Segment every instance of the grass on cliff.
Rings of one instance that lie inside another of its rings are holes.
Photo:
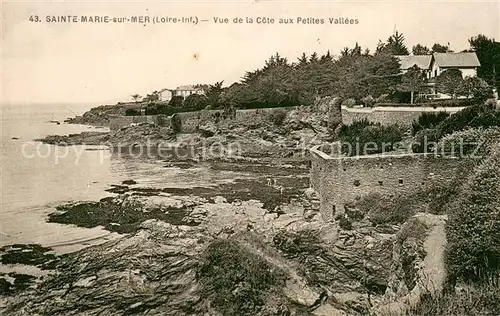
[[[414,306],[408,308],[397,316],[422,316],[420,315],[433,316],[452,315],[456,316],[485,315],[500,315],[500,284],[495,285],[471,286],[459,289],[456,292],[434,295],[426,293],[420,296],[420,302]]]
[[[231,240],[218,240],[209,245],[204,253],[201,265],[198,271],[198,276],[202,284],[201,298],[208,300],[213,308],[223,315],[255,315],[259,313],[266,303],[268,296],[276,289],[283,288],[286,277],[285,273],[277,268],[272,266],[264,259],[257,254],[247,251],[236,242]]]

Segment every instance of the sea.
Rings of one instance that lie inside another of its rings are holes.
[[[107,148],[91,146],[70,146],[64,147],[45,144],[34,140],[49,135],[64,135],[86,131],[107,131],[102,128],[64,123],[65,118],[81,115],[93,106],[86,104],[59,104],[53,105],[17,104],[15,105],[2,105],[1,125],[1,162],[0,247],[7,245],[33,243],[51,247],[56,251],[62,253],[74,251],[115,238],[120,238],[118,234],[108,232],[101,227],[91,229],[46,222],[47,215],[55,211],[57,205],[80,201],[95,201],[112,194],[105,191],[112,185],[120,184],[125,180],[136,180],[141,187],[183,187],[206,186],[230,181],[239,177],[249,177],[253,175],[224,170],[215,170],[202,163],[192,168],[169,167],[164,158],[145,155],[140,157],[114,153]]]

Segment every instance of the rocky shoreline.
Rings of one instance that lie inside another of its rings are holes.
[[[241,127],[208,124],[200,127],[200,133],[185,135],[173,133],[171,129],[145,123],[133,125],[108,133],[86,133],[63,136],[50,136],[38,141],[54,145],[104,145],[112,149],[143,146],[156,148],[183,149],[191,154],[163,159],[167,167],[191,168],[207,162],[214,171],[238,171],[252,176],[203,187],[147,187],[131,178],[106,189],[114,195],[95,201],[80,201],[58,206],[47,218],[48,222],[89,228],[100,226],[122,237],[61,256],[39,245],[14,245],[0,249],[0,259],[3,264],[31,266],[45,272],[38,275],[0,272],[0,313],[11,315],[314,315],[385,315],[400,308],[400,303],[409,300],[432,282],[441,280],[426,269],[430,255],[442,259],[442,248],[430,253],[429,239],[438,240],[445,224],[441,215],[418,214],[405,224],[379,225],[355,209],[346,210],[347,225],[341,220],[326,223],[319,212],[319,198],[309,186],[309,170],[307,148],[332,139],[331,115],[335,100],[327,100],[324,104],[290,113],[283,123]],[[227,146],[232,142],[240,144],[239,152],[218,151],[208,152],[204,149],[217,145]]]
[[[161,189],[144,188],[132,180],[111,187],[114,196],[97,201],[71,203],[60,207],[48,217],[48,221],[87,227],[102,225],[107,229],[122,234],[122,238],[72,253],[54,256],[49,249],[33,246],[11,247],[0,252],[2,262],[31,264],[51,272],[38,277],[7,275],[0,276],[3,294],[0,300],[0,310],[9,315],[41,314],[92,315],[104,314],[179,315],[364,315],[410,293],[419,281],[418,270],[409,269],[425,261],[426,254],[422,247],[426,232],[443,223],[436,221],[420,226],[419,236],[401,235],[396,227],[391,234],[377,228],[367,219],[355,221],[350,229],[343,229],[335,222],[324,222],[319,213],[319,201],[314,192],[308,188],[307,168],[302,164],[287,166],[268,166],[267,170],[259,165],[249,164],[245,167],[260,170],[262,176],[236,184],[211,188]],[[267,182],[273,169],[275,181]],[[417,217],[415,221],[426,222]]]
[[[313,106],[300,108],[284,113],[282,117],[278,115],[269,115],[269,120],[253,123],[234,125],[230,119],[216,122],[208,121],[202,122],[197,128],[197,132],[192,134],[180,134],[173,131],[171,127],[165,127],[149,123],[134,123],[115,131],[105,132],[87,132],[62,136],[54,135],[36,140],[47,144],[63,146],[78,145],[106,146],[112,148],[122,148],[131,149],[139,147],[155,148],[159,151],[174,151],[183,154],[188,150],[191,154],[190,159],[204,160],[225,159],[231,158],[260,159],[286,158],[307,160],[307,148],[332,140],[332,132],[339,122],[339,100],[335,98],[325,98]],[[66,122],[69,123],[99,125],[106,125],[106,115],[115,113],[119,107],[97,107],[80,116]]]

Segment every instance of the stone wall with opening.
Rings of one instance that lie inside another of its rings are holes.
[[[385,195],[410,194],[415,192],[427,184],[430,180],[449,179],[455,175],[460,165],[461,160],[457,158],[441,158],[431,154],[410,154],[349,157],[332,157],[314,147],[311,151],[311,186],[319,195],[321,204],[320,209],[324,220],[332,220],[335,216],[344,212],[345,205],[369,193],[379,193]]]

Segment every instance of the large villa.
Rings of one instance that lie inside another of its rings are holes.
[[[450,69],[459,69],[462,73],[463,77],[472,77],[477,76],[477,68],[481,65],[475,52],[462,52],[460,53],[435,53],[431,55],[398,55],[394,57],[399,58],[401,71],[405,73],[411,68],[415,66],[424,71],[425,75],[428,80],[428,85],[431,95],[435,95],[437,98],[446,97],[446,96],[436,92],[435,87],[435,78],[439,76],[443,71]]]
[[[192,85],[182,85],[184,86],[180,86],[175,89],[163,89],[159,91],[158,98],[159,101],[167,102],[171,100],[173,97],[177,96],[181,96],[184,98],[188,97],[189,95],[196,94],[203,94],[203,90]]]

